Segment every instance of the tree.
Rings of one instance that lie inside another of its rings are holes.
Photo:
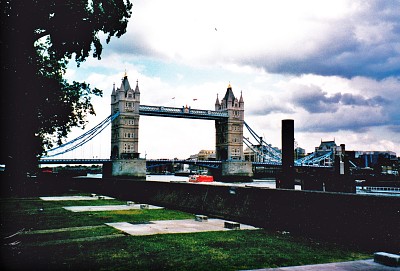
[[[25,174],[36,166],[39,158],[44,152],[45,148],[51,147],[56,143],[61,143],[73,126],[83,127],[86,123],[85,118],[88,114],[95,114],[91,101],[91,95],[102,95],[102,91],[90,88],[89,84],[77,82],[68,83],[63,77],[69,60],[74,58],[78,66],[93,52],[92,56],[100,59],[103,50],[101,35],[105,35],[105,42],[109,43],[112,37],[119,37],[125,33],[128,21],[131,16],[132,3],[128,0],[1,0],[1,71],[2,75],[1,86],[1,123],[2,127],[1,138],[1,163],[6,163],[6,169],[12,174]]]

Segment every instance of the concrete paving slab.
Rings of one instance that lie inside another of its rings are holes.
[[[40,197],[41,200],[48,201],[69,201],[86,200],[99,200],[99,197],[103,197],[100,199],[109,200],[114,199],[114,198],[106,196],[104,196],[98,195],[93,197],[91,196],[63,196],[45,197]]]
[[[201,222],[194,219],[186,219],[182,220],[173,220],[151,221],[145,224],[131,224],[126,222],[108,223],[105,224],[127,233],[131,235],[137,235],[135,236],[144,235],[164,234],[175,233],[191,233],[195,232],[218,231],[226,231],[233,230],[223,227],[226,220],[216,219],[210,219],[206,222]],[[240,230],[253,230],[257,228],[248,225],[240,224]]]
[[[252,270],[246,270],[249,271],[399,271],[400,268],[392,267],[383,265],[375,262],[371,259],[367,260],[363,260],[344,262],[332,263],[311,265],[297,266],[290,267],[272,268]]]
[[[115,211],[122,210],[143,209],[140,204],[134,204],[132,205],[111,205],[91,206],[74,206],[62,207],[65,209],[74,212],[82,212],[103,211]],[[163,209],[164,207],[155,206],[153,205],[148,205],[148,208],[145,209]]]

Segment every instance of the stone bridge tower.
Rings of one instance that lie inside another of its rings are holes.
[[[122,80],[121,87],[115,90],[115,83],[111,96],[111,114],[118,112],[121,114],[112,122],[111,133],[111,159],[128,159],[139,158],[138,147],[139,117],[140,95],[139,87],[138,86],[138,81],[134,90],[130,86],[126,73]]]
[[[222,161],[222,173],[221,180],[233,181],[237,180],[239,181],[246,180],[252,177],[253,175],[251,162],[244,161],[243,140],[244,112],[244,100],[241,92],[239,100],[235,97],[230,84],[229,84],[224,97],[220,102],[217,95],[217,99],[215,103],[215,111],[226,111],[228,114],[228,119],[215,120],[216,140],[216,159]]]
[[[215,105],[215,111],[227,111],[229,116],[227,119],[219,120],[215,121],[216,135],[216,159],[224,161],[227,160],[237,160],[239,161],[244,160],[243,147],[243,135],[244,113],[244,103],[242,93],[239,100],[234,96],[231,85],[229,84],[224,98],[219,102],[218,96]]]
[[[111,129],[111,144],[112,176],[124,176],[145,177],[146,169],[146,164],[144,159],[140,159],[138,150],[139,140],[139,119],[140,93],[137,80],[135,89],[132,89],[125,72],[120,88],[115,89],[115,84],[114,84],[111,96],[111,115],[120,112],[120,115],[112,122]]]

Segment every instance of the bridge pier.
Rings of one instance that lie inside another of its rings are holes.
[[[230,182],[247,182],[252,181],[253,173],[252,166],[252,162],[246,161],[223,161],[221,167],[222,165],[221,172],[221,178],[220,176],[221,181]]]
[[[142,179],[146,180],[146,160],[138,158],[136,159],[117,159],[107,163],[103,165],[103,176],[110,177],[124,177],[138,179]]]

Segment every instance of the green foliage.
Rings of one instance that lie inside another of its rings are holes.
[[[4,127],[0,140],[2,150],[0,163],[6,163],[6,170],[16,170],[23,173],[31,167],[43,153],[45,148],[51,148],[56,143],[60,144],[72,127],[84,127],[86,115],[95,113],[91,101],[91,95],[102,95],[102,91],[98,89],[92,89],[88,83],[82,82],[68,82],[63,78],[69,60],[74,58],[78,65],[89,57],[90,52],[93,51],[93,56],[100,60],[103,48],[100,36],[105,34],[107,43],[114,37],[119,37],[125,33],[128,21],[131,15],[132,5],[129,0],[67,0],[63,1],[53,0],[27,0],[23,1],[1,1],[2,14],[1,19],[1,70],[2,74],[1,87],[2,91],[1,108],[1,122]]]

